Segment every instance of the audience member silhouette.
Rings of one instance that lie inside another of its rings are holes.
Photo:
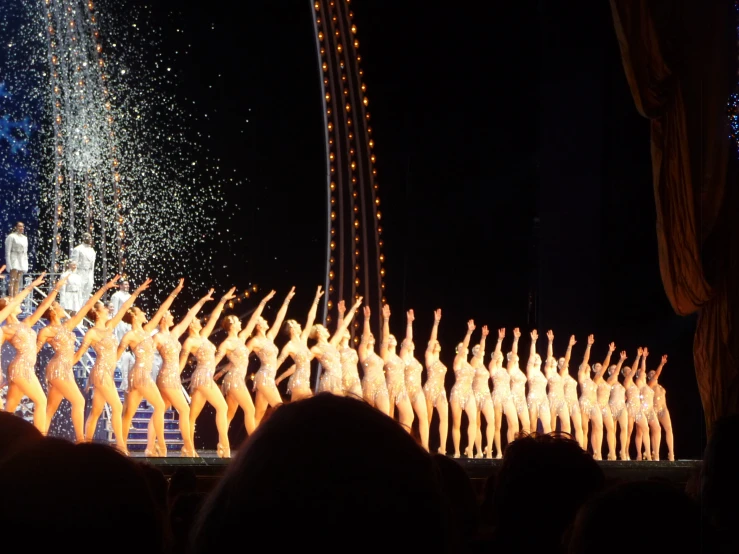
[[[39,441],[44,437],[41,433],[34,425],[11,413],[0,411],[0,462],[17,450],[26,446],[35,441]]]
[[[301,551],[311,544],[322,552],[380,552],[384,551],[438,553],[450,552],[445,505],[436,468],[431,458],[398,423],[358,399],[324,394],[280,406],[255,432],[231,463],[225,475],[207,499],[194,532],[193,553],[200,554],[228,551],[242,535],[241,530],[247,521],[257,544],[277,546],[283,551]]]
[[[447,503],[447,514],[452,550],[456,552],[466,551],[477,536],[479,524],[479,511],[477,498],[471,480],[462,466],[453,459],[441,454],[434,454],[433,459],[439,470],[442,493]]]

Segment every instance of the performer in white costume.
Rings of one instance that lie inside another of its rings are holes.
[[[112,295],[110,299],[112,306],[111,314],[115,315],[119,311],[121,307],[131,296],[129,289],[130,283],[126,280],[121,282],[119,290]],[[120,322],[114,330],[114,334],[119,343],[125,333],[131,330],[131,326],[124,322]]]
[[[24,233],[24,223],[18,221],[12,232],[6,237],[5,244],[5,257],[7,269],[10,273],[10,280],[8,292],[8,296],[12,298],[19,293],[22,274],[28,272],[28,240]]]
[[[71,252],[70,260],[77,262],[78,268],[78,273],[82,281],[81,294],[82,301],[86,302],[92,292],[94,277],[94,267],[96,255],[95,251],[92,246],[92,236],[88,233],[84,233],[82,239],[82,243],[75,247]]]
[[[74,261],[68,261],[62,277],[67,277],[67,281],[60,291],[59,298],[59,303],[64,310],[71,316],[75,315],[84,304],[80,293],[82,284],[82,281],[77,272],[77,263]]]

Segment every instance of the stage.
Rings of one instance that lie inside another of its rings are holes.
[[[673,462],[663,461],[653,462],[621,461],[598,461],[608,481],[621,481],[658,480],[671,482],[680,487],[684,487],[690,478],[700,466],[701,460],[680,460]],[[200,490],[205,492],[215,485],[231,460],[218,458],[215,450],[201,450],[198,458],[185,458],[177,456],[149,458],[137,453],[132,453],[132,457],[158,468],[168,477],[180,468],[189,468],[197,474]],[[495,474],[502,464],[502,460],[474,459],[461,458],[456,460],[465,470],[473,483],[479,491],[488,477]],[[232,455],[236,456],[238,452],[232,451]]]

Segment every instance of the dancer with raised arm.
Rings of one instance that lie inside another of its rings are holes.
[[[45,272],[24,289],[11,298],[4,298],[0,299],[0,325],[13,314],[20,314],[20,306],[25,298],[31,293],[33,289],[41,284],[46,276]],[[5,338],[5,333],[0,331],[0,346],[1,348]],[[2,372],[0,370],[0,389],[4,386]],[[2,398],[0,398],[0,410],[4,409]],[[0,269],[0,274],[6,267],[4,264]],[[32,382],[29,386],[33,386]],[[43,388],[41,392],[43,395]]]
[[[110,406],[111,415],[110,421],[115,437],[117,447],[122,453],[129,454],[122,430],[122,406],[114,380],[114,375],[117,359],[117,348],[118,342],[114,334],[114,330],[135,300],[151,284],[151,279],[147,279],[142,285],[137,288],[131,296],[122,306],[120,311],[111,318],[109,309],[102,302],[96,302],[89,313],[95,324],[86,333],[82,343],[76,353],[72,366],[78,362],[91,346],[97,355],[89,376],[88,381],[93,389],[92,407],[85,424],[85,441],[92,441],[99,418],[102,413],[106,403]]]
[[[587,450],[589,424],[593,423],[590,438],[590,444],[593,451],[593,456],[595,460],[602,460],[602,449],[603,429],[602,414],[597,401],[597,386],[590,377],[591,368],[588,363],[594,338],[594,335],[589,335],[585,353],[581,364],[578,370],[578,381],[581,387],[580,406],[582,418],[583,441],[585,445],[584,449]]]
[[[521,431],[526,434],[531,432],[530,420],[526,396],[525,386],[527,381],[527,377],[519,368],[518,344],[521,334],[519,328],[513,329],[514,338],[511,352],[508,353],[508,361],[507,368],[510,378],[512,398],[514,403],[519,421]]]
[[[313,357],[313,353],[308,345],[308,339],[313,327],[317,312],[319,302],[324,293],[319,285],[307,317],[305,327],[301,328],[300,324],[295,320],[288,320],[286,324],[290,338],[284,347],[277,360],[277,368],[281,367],[282,363],[289,357],[293,360],[294,364],[275,381],[276,386],[284,379],[289,377],[288,390],[293,401],[313,396],[311,385],[311,361]]]
[[[537,330],[533,330],[530,334],[531,340],[529,359],[527,363],[527,379],[529,386],[529,392],[527,396],[527,406],[529,410],[530,422],[532,432],[536,432],[538,420],[542,423],[543,432],[547,433],[551,432],[551,411],[547,395],[547,380],[541,370],[542,360],[540,356],[536,351],[536,342],[538,339],[538,334]]]
[[[510,386],[510,375],[507,369],[503,367],[504,357],[502,353],[502,342],[505,337],[505,329],[501,327],[498,331],[498,339],[489,366],[489,370],[493,383],[492,399],[495,412],[494,416],[495,422],[495,435],[494,439],[496,451],[495,459],[501,459],[503,452],[501,444],[501,431],[503,416],[505,416],[507,423],[507,445],[514,441],[519,429],[518,417]]]
[[[484,364],[485,346],[486,338],[489,333],[487,326],[483,326],[480,343],[472,347],[472,356],[470,362],[471,367],[475,370],[472,386],[477,410],[477,426],[475,442],[476,451],[475,458],[485,457],[491,460],[496,427],[495,412],[489,384],[491,376]],[[483,452],[482,443],[481,421],[483,415],[486,422],[486,445]]]
[[[67,399],[71,405],[71,417],[77,443],[84,442],[84,419],[85,399],[76,383],[72,365],[75,355],[76,338],[74,331],[87,314],[106,292],[115,286],[120,276],[116,276],[100,289],[82,306],[76,311],[75,315],[63,322],[67,314],[59,302],[53,302],[42,316],[49,321],[48,325],[40,330],[37,337],[36,346],[37,354],[48,341],[54,351],[54,355],[49,361],[46,367],[46,379],[48,391],[45,432],[48,432],[51,422],[63,399]]]
[[[255,309],[243,330],[241,326],[241,321],[234,315],[230,315],[223,319],[222,327],[228,334],[227,338],[220,344],[216,353],[215,363],[216,367],[225,356],[229,360],[226,368],[213,378],[217,380],[224,372],[226,374],[221,387],[222,392],[227,404],[227,423],[229,427],[239,407],[244,411],[244,423],[247,434],[250,435],[256,429],[255,408],[246,383],[246,377],[250,352],[246,345],[248,339],[268,302],[275,296],[276,292],[272,290],[266,295]]]
[[[409,400],[405,385],[405,369],[403,361],[396,353],[397,339],[390,333],[389,320],[391,314],[389,306],[385,304],[382,310],[383,317],[382,336],[380,347],[380,355],[384,361],[385,373],[390,403],[390,417],[394,416],[394,407],[398,407],[400,423],[411,433],[414,416],[413,409]]]
[[[565,398],[575,435],[577,441],[583,449],[587,449],[587,443],[586,438],[583,433],[582,419],[577,389],[578,382],[569,374],[569,364],[571,357],[572,348],[576,343],[575,336],[571,335],[565,357],[558,359],[558,367],[560,376],[562,380]]]
[[[317,341],[311,348],[311,352],[321,365],[323,370],[319,382],[318,391],[331,393],[337,395],[343,395],[342,371],[340,355],[337,346],[351,322],[357,309],[361,305],[362,297],[358,297],[355,303],[349,311],[339,327],[332,337],[324,325],[318,324],[314,325],[309,338]]]
[[[442,313],[440,308],[434,311],[434,321],[430,337],[425,354],[425,364],[427,371],[427,380],[423,387],[426,400],[429,426],[432,419],[434,409],[436,409],[439,416],[439,425],[440,445],[438,450],[439,454],[445,455],[448,435],[448,419],[449,413],[448,402],[445,387],[445,379],[447,368],[439,359],[441,347],[437,338],[439,325]]]
[[[641,398],[641,418],[645,422],[649,432],[646,431],[643,424],[641,437],[638,426],[636,440],[637,448],[640,449],[640,438],[644,441],[645,453],[647,460],[655,460],[653,447],[654,448],[655,443],[659,444],[660,438],[661,428],[654,409],[654,390],[648,386],[646,376],[646,360],[649,354],[648,348],[644,347],[642,357],[641,368],[635,379],[635,383],[639,387],[639,391]]]
[[[609,366],[607,372],[608,374],[607,381],[611,388],[610,389],[608,403],[614,426],[614,435],[616,425],[618,425],[620,433],[620,445],[619,456],[620,460],[624,461],[629,459],[628,449],[628,414],[625,401],[625,387],[619,383],[618,378],[622,365],[628,355],[623,350],[620,354],[620,358],[617,364]]]
[[[210,403],[216,411],[216,425],[219,437],[217,448],[217,455],[221,458],[230,458],[230,448],[228,436],[227,404],[220,390],[214,382],[216,348],[209,338],[226,303],[235,297],[235,286],[223,296],[209,316],[204,327],[198,318],[194,318],[188,327],[189,334],[182,347],[180,355],[180,370],[183,369],[191,352],[197,363],[190,382],[191,403],[190,408],[190,425],[191,441],[194,446],[195,423],[206,402]]]
[[[405,366],[405,385],[408,396],[419,423],[419,433],[422,445],[428,452],[429,448],[429,414],[422,385],[423,366],[414,356],[415,348],[412,325],[415,318],[412,308],[406,315],[406,335],[401,345],[400,356]]]
[[[351,345],[351,334],[348,328],[343,333],[339,346],[342,374],[342,380],[343,394],[346,396],[352,396],[359,399],[362,398],[362,391],[361,380],[359,376],[358,367],[359,360],[358,353]],[[338,318],[337,325],[337,329],[341,327],[345,317],[346,307],[345,302],[342,300],[337,303]]]
[[[159,331],[153,336],[154,344],[162,359],[162,366],[157,376],[156,383],[165,405],[165,409],[172,407],[178,412],[179,427],[183,442],[180,453],[182,457],[197,457],[190,430],[190,407],[183,391],[179,359],[181,350],[180,338],[206,302],[213,300],[212,295],[214,289],[210,289],[207,294],[198,301],[178,324],[174,326],[174,318],[169,310],[164,313],[159,322]],[[150,434],[155,436],[153,418],[149,424]]]
[[[17,317],[21,312],[20,305],[16,304],[7,317],[7,322],[1,329],[5,340],[9,341],[17,352],[7,368],[9,382],[5,410],[10,413],[14,413],[23,396],[27,396],[34,404],[34,425],[41,433],[46,433],[47,429],[46,420],[47,398],[35,372],[35,366],[37,358],[36,342],[37,336],[33,327],[53,303],[59,291],[65,285],[65,278],[58,281],[53,289],[32,314],[21,321]],[[10,303],[9,298],[0,299],[0,311]]]
[[[276,386],[275,379],[277,368],[277,358],[279,351],[274,341],[286,314],[289,304],[295,293],[295,287],[292,287],[279,310],[271,327],[263,317],[258,318],[255,326],[256,334],[245,344],[248,350],[255,353],[260,360],[261,364],[254,381],[254,387],[256,391],[255,406],[255,421],[258,426],[268,406],[274,407],[282,403],[282,399]]]
[[[664,430],[666,443],[668,448],[668,461],[674,461],[674,441],[670,415],[666,405],[666,390],[659,384],[658,380],[664,366],[667,362],[667,355],[663,355],[660,364],[656,370],[649,371],[648,376],[648,386],[654,390],[654,409],[659,423]],[[656,441],[652,441],[653,460],[659,460],[660,442],[660,435],[656,434]]]
[[[641,444],[642,442],[641,438],[644,433],[649,441],[648,425],[645,420],[641,417],[641,397],[639,389],[634,380],[638,372],[640,359],[643,353],[643,349],[640,346],[637,351],[637,355],[635,360],[631,367],[624,367],[623,372],[624,378],[623,385],[625,389],[626,401],[628,420],[628,434],[626,446],[628,452],[631,437],[635,424],[637,428],[637,435],[639,439],[638,445],[636,451],[636,460],[642,460]],[[649,452],[649,445],[647,445],[647,452]]]
[[[549,330],[547,334],[548,341],[547,356],[545,363],[544,375],[547,380],[548,388],[547,396],[550,408],[550,416],[551,430],[556,432],[557,420],[559,419],[561,432],[571,434],[570,418],[568,406],[564,394],[564,382],[557,370],[557,361],[553,354],[553,331]]]
[[[140,308],[133,306],[127,309],[123,316],[123,321],[131,326],[131,330],[124,335],[117,348],[117,360],[128,347],[134,355],[134,363],[129,373],[129,379],[122,421],[123,440],[127,443],[128,434],[132,420],[143,398],[153,407],[152,420],[157,441],[156,452],[147,451],[146,456],[166,456],[167,451],[164,432],[164,423],[165,403],[152,376],[153,361],[156,348],[152,336],[160,321],[184,286],[184,279],[180,279],[178,285],[161,305],[153,317],[148,322],[145,314]]]
[[[611,357],[616,347],[613,342],[609,344],[609,350],[604,362],[602,364],[598,363],[593,365],[593,382],[597,385],[596,400],[601,411],[602,421],[605,428],[608,448],[608,460],[616,460],[616,443],[615,426],[609,404],[611,386],[609,382],[604,379],[604,374],[609,366]]]
[[[387,415],[390,413],[389,397],[384,374],[384,363],[382,359],[375,351],[375,338],[371,331],[370,324],[371,311],[369,306],[364,306],[364,317],[363,332],[358,351],[359,360],[363,367],[362,391],[364,400],[369,404]]]
[[[453,366],[455,381],[450,394],[450,402],[453,420],[452,429],[452,434],[454,449],[454,458],[460,458],[461,420],[463,411],[468,415],[468,443],[464,454],[469,458],[473,458],[473,447],[477,431],[477,410],[472,385],[475,371],[467,360],[470,339],[475,327],[473,319],[467,322],[467,332],[462,342],[458,344]]]

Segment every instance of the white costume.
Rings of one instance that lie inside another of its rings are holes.
[[[84,304],[81,293],[82,280],[76,271],[66,271],[61,277],[69,276],[66,282],[59,292],[59,305],[69,312],[77,312]]]
[[[111,296],[110,301],[113,305],[113,312],[110,317],[115,316],[120,310],[122,306],[132,295],[128,292],[118,290]],[[118,342],[120,342],[125,334],[132,329],[130,325],[124,322],[120,322],[114,329],[114,334]]]
[[[77,272],[82,280],[81,294],[82,300],[85,301],[92,295],[94,276],[94,267],[96,255],[95,250],[90,246],[83,243],[75,247],[72,251],[70,257],[70,261],[75,261],[77,264]]]
[[[25,235],[14,232],[6,236],[5,245],[5,262],[7,271],[16,270],[24,273],[28,271],[28,240]]]

